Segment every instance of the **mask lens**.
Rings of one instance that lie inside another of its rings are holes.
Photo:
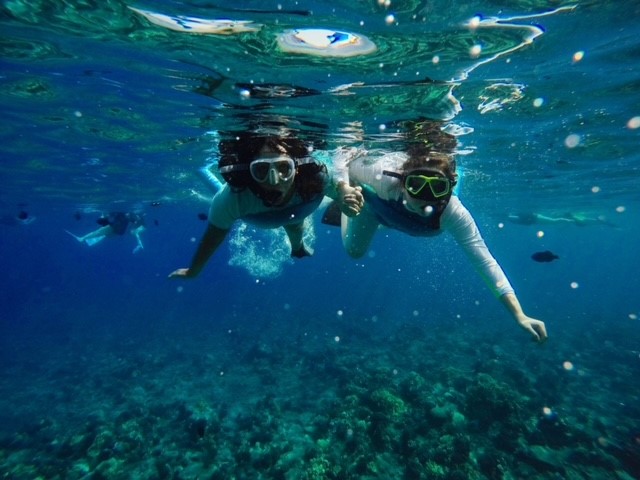
[[[412,195],[417,195],[424,188],[427,183],[426,177],[419,175],[411,175],[406,178],[405,185],[406,190]]]
[[[263,182],[267,180],[271,164],[269,162],[265,161],[256,160],[250,164],[250,172],[254,179],[259,182]]]
[[[449,193],[449,188],[450,184],[448,179],[442,178],[432,178],[429,183],[431,190],[435,197],[440,197],[445,195]]]
[[[287,180],[292,177],[294,170],[294,166],[292,161],[286,161],[282,160],[284,161],[279,161],[274,164],[275,168],[276,168],[278,173],[283,180]]]

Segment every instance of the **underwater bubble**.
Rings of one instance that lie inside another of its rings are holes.
[[[640,116],[634,116],[636,117],[632,117],[627,123],[627,127],[630,129],[635,129],[640,128]]]
[[[499,224],[498,222],[498,228],[500,229],[504,228],[505,224],[504,226],[504,223],[500,222]]]
[[[581,61],[584,57],[584,51],[579,51],[575,52],[572,58],[573,63],[576,63]]]
[[[564,361],[562,365],[565,370],[570,371],[574,369],[574,367],[573,363],[569,361]]]
[[[395,23],[395,16],[392,14],[390,14],[385,17],[385,22],[387,25],[391,25],[391,24]]]
[[[533,104],[534,107],[538,108],[542,106],[544,102],[544,99],[539,97],[539,98],[534,99]]]
[[[570,134],[565,138],[564,143],[567,148],[574,148],[580,144],[581,139],[579,135],[577,134]]]
[[[336,343],[340,342],[340,338],[339,336],[335,336],[334,339],[334,340]]]
[[[472,58],[476,58],[479,56],[480,56],[482,49],[481,45],[475,44],[477,45],[472,46],[470,49],[469,53]]]
[[[594,186],[591,188],[591,192],[594,193],[599,193],[601,190],[599,186]]]
[[[623,206],[620,206],[616,207],[615,211],[618,213],[623,213],[626,209],[627,208]]]
[[[245,99],[250,98],[251,94],[252,93],[248,90],[244,89],[242,91],[241,89],[239,93],[241,98]]]
[[[335,313],[339,316],[343,316],[344,313],[343,310],[339,310]]]
[[[543,407],[542,411],[545,416],[549,416],[552,412],[552,409],[550,407],[544,406],[546,407]]]
[[[577,289],[579,286],[580,285],[576,282],[571,282],[570,286],[571,286],[572,289]]]
[[[438,64],[440,61],[440,57],[438,55],[434,55],[432,59],[432,63],[434,64]]]
[[[385,130],[386,130],[386,125],[384,124],[380,124],[378,128],[381,132]]]
[[[433,213],[434,207],[430,205],[429,205],[424,208],[425,215],[431,215]]]
[[[638,318],[637,314],[631,313],[628,315],[629,319],[633,320],[637,320]]]
[[[544,237],[545,234],[543,230],[542,232],[541,230],[536,233],[536,235],[539,239],[540,238]]]

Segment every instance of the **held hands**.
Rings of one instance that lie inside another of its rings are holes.
[[[338,199],[342,213],[350,217],[354,217],[360,214],[364,205],[364,197],[362,193],[362,188],[359,186],[353,187],[344,182],[340,182],[337,187],[339,198]]]
[[[547,338],[547,334],[545,325],[542,321],[529,317],[525,315],[521,315],[517,320],[520,326],[524,329],[529,332],[536,341],[540,343],[544,342]]]

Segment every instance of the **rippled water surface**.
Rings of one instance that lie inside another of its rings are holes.
[[[286,1],[158,1],[154,2],[6,0],[0,5],[0,272],[0,472],[4,478],[447,479],[628,479],[640,477],[640,316],[638,269],[640,134],[640,4],[633,1],[496,0]],[[210,194],[200,169],[214,161],[220,132],[236,132],[260,120],[283,124],[314,144],[319,155],[343,145],[398,150],[402,125],[419,118],[439,119],[459,137],[460,194],[516,289],[527,313],[545,321],[551,336],[545,346],[532,345],[487,291],[451,239],[430,243],[389,232],[381,233],[366,258],[355,263],[342,251],[339,232],[312,219],[313,258],[292,262],[282,236],[239,225],[196,282],[168,281],[168,272],[187,264],[205,225],[197,215],[207,211]],[[143,209],[147,219],[144,250],[133,255],[131,236],[84,249],[67,234],[92,230],[101,211]],[[287,52],[281,36],[306,29],[324,29],[367,39],[376,49],[366,54],[344,57]],[[514,211],[588,219],[574,224],[517,225],[507,220]],[[548,264],[532,261],[532,253],[550,250],[560,258]]]

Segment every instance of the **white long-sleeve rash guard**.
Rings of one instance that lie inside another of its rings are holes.
[[[472,216],[456,195],[452,196],[440,219],[440,226],[441,230],[450,232],[462,248],[472,264],[495,295],[499,296],[515,292],[504,272],[487,247]],[[359,157],[349,161],[349,156],[356,156],[351,150],[350,154],[336,156],[335,166],[338,179],[349,182],[353,185],[369,186],[382,200],[397,201],[402,197],[402,186],[399,179],[383,174],[383,170],[400,171],[401,166],[407,158],[404,153],[391,153],[378,157]]]

